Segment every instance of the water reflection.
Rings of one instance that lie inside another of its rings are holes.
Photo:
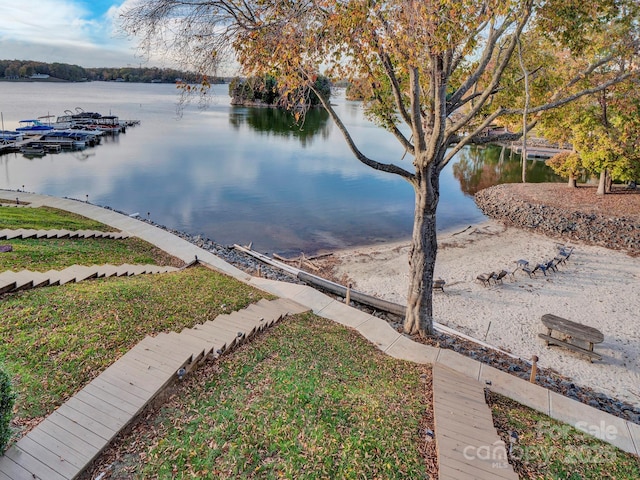
[[[72,101],[88,111],[115,112],[123,118],[142,120],[140,125],[116,137],[104,137],[101,145],[78,152],[65,152],[27,160],[19,154],[0,155],[0,188],[17,189],[82,199],[126,212],[148,214],[154,222],[194,234],[200,234],[223,244],[253,244],[255,249],[267,252],[310,254],[319,250],[410,239],[413,221],[414,193],[410,185],[401,178],[371,169],[356,160],[339,132],[322,109],[309,112],[301,129],[289,113],[267,108],[230,107],[226,85],[216,86],[218,98],[205,109],[187,104],[181,117],[176,118],[176,91],[173,85],[118,84],[114,82],[94,82],[75,84],[0,83],[0,103],[4,112],[5,129],[17,126],[18,119],[47,112],[63,112]],[[500,148],[466,148],[441,172],[441,199],[438,209],[438,228],[443,230],[467,226],[485,218],[469,195],[486,185],[520,179],[519,156],[510,160],[508,151],[500,161]],[[338,97],[331,100],[352,136],[368,156],[410,168],[410,161],[394,137],[365,119],[361,104]],[[531,165],[530,181],[552,178],[552,174],[538,175],[542,162]]]
[[[235,107],[229,111],[229,123],[236,131],[246,124],[254,131],[266,135],[272,134],[279,137],[299,139],[303,147],[310,145],[312,138],[318,135],[324,140],[329,138],[331,131],[328,114],[325,110],[316,108],[307,112],[303,119],[298,122],[292,112],[276,108],[244,107]]]
[[[459,160],[453,166],[453,175],[460,183],[460,188],[465,194],[473,196],[479,191],[494,185],[505,183],[516,183],[521,182],[522,172],[521,155],[513,153],[510,149],[495,145],[481,146],[473,146],[463,149],[457,156]],[[528,182],[534,183],[547,182],[558,182],[563,180],[552,172],[545,164],[543,159],[528,161],[526,176]]]

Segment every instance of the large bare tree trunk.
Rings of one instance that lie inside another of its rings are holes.
[[[423,336],[433,335],[433,314],[432,289],[437,249],[436,224],[436,210],[439,198],[438,174],[433,172],[434,168],[426,168],[425,174],[419,177],[414,185],[415,195],[415,210],[412,243],[409,254],[409,261],[410,277],[404,332],[411,334],[419,334]]]
[[[607,172],[605,180],[605,192],[608,193],[612,193],[612,189],[613,181],[612,177],[607,169]]]
[[[600,172],[599,182],[597,191],[597,195],[604,195],[606,192],[606,185],[607,171],[608,170],[604,169]]]

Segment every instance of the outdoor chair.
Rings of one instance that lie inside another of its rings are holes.
[[[565,264],[570,257],[573,251],[574,251],[574,246],[569,249],[563,248],[559,250],[558,256],[555,257],[555,261],[556,259],[558,264],[562,263]]]
[[[510,275],[511,281],[514,282],[516,281],[515,277],[515,273],[522,268],[519,266],[518,265],[515,269],[509,272],[508,271],[508,275]]]
[[[545,276],[547,275],[547,271],[549,270],[553,271],[557,271],[557,269],[554,265],[552,260],[538,264],[538,269],[542,271]]]
[[[496,274],[494,272],[493,279],[495,284],[497,284],[499,281],[502,285],[503,281],[503,279],[509,272],[506,271],[506,270],[502,270]]]
[[[557,257],[556,257],[550,261],[553,267],[554,272],[555,271],[558,271],[558,267],[560,264],[562,260],[561,258]]]
[[[489,286],[491,285],[490,280],[494,278],[496,272],[492,272],[488,274],[481,274],[477,276],[477,280],[481,281],[484,287]]]
[[[444,286],[446,283],[444,279],[438,278],[440,279],[434,280],[433,285],[433,290],[439,290],[443,292],[444,294]]]
[[[521,270],[528,274],[530,278],[533,278],[538,270],[540,269],[540,265],[539,264],[532,268],[529,266],[524,266],[520,269],[523,269]]]

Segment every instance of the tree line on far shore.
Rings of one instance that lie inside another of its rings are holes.
[[[47,75],[56,79],[73,82],[88,81],[118,81],[142,83],[175,83],[178,79],[188,83],[198,83],[202,81],[202,75],[191,72],[168,68],[146,67],[109,67],[89,68],[63,63],[49,63],[27,60],[0,60],[0,79],[9,80],[27,79],[35,75]],[[208,78],[209,83],[224,83],[222,78]]]

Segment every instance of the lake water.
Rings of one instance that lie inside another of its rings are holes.
[[[137,213],[167,227],[205,236],[221,244],[250,243],[259,251],[286,254],[306,253],[410,238],[413,220],[414,192],[406,181],[361,165],[350,153],[340,133],[323,111],[310,112],[303,127],[296,126],[289,115],[278,110],[230,106],[226,85],[218,85],[206,108],[190,104],[177,114],[178,91],[174,85],[94,82],[88,83],[20,83],[0,82],[0,106],[6,130],[16,128],[20,119],[63,114],[64,110],[83,109],[141,121],[141,125],[128,129],[125,134],[106,139],[96,148],[30,158],[18,153],[0,155],[0,188],[27,191],[76,198],[130,213]],[[478,189],[497,183],[520,181],[520,157],[501,159],[499,147],[463,150],[441,175],[441,196],[437,220],[439,230],[462,228],[485,219],[471,198]],[[393,162],[410,170],[411,164],[393,137],[364,118],[360,104],[338,96],[332,101],[364,153],[381,162]],[[540,162],[534,163],[529,174],[530,181],[553,181],[557,178]]]

